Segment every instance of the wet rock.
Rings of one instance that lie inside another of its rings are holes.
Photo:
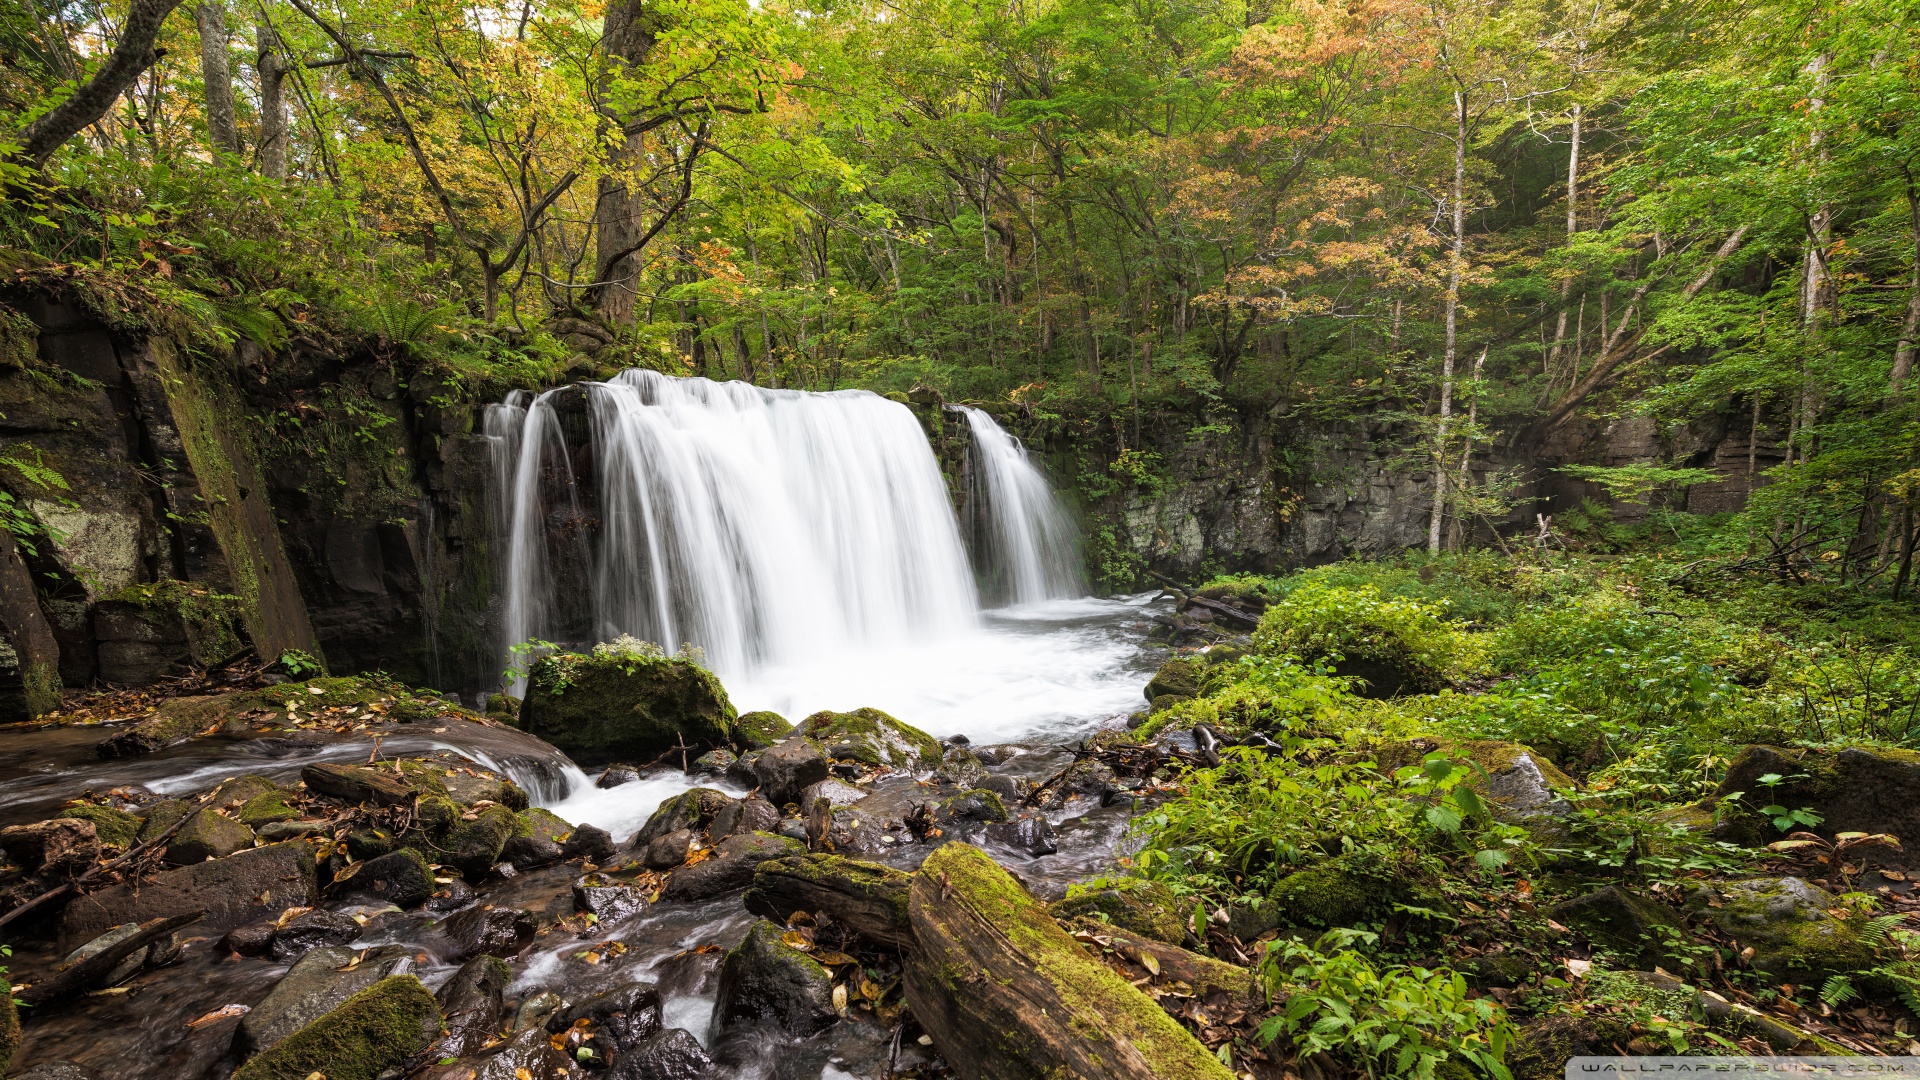
[[[1600,1034],[1592,1020],[1584,1016],[1559,1015],[1538,1018],[1520,1026],[1508,1054],[1507,1065],[1515,1080],[1558,1080],[1565,1075],[1566,1063],[1573,1058],[1606,1052]]]
[[[730,743],[737,734],[737,714],[716,676],[685,659],[598,653],[591,656],[560,654],[542,658],[531,667],[521,714],[522,729],[549,742],[582,764],[650,760],[683,743],[712,747]]]
[[[1736,757],[1709,803],[1718,809],[1717,837],[1757,847],[1782,838],[1780,833],[1758,808],[1775,803],[1795,809],[1810,808],[1824,816],[1812,831],[1829,838],[1840,832],[1890,833],[1906,843],[1920,838],[1920,753],[1908,750],[1856,747],[1838,751],[1789,749],[1767,746],[1749,746]],[[1758,782],[1761,775],[1774,774],[1789,778],[1771,788]]]
[[[164,857],[169,864],[180,866],[203,862],[211,858],[221,858],[252,846],[255,838],[253,831],[241,822],[217,813],[209,806],[195,812],[168,843]]]
[[[590,874],[576,881],[573,887],[574,906],[577,912],[593,914],[603,926],[624,919],[644,908],[647,902],[646,895],[636,887],[619,883],[602,875]]]
[[[517,1032],[537,1030],[543,1033],[546,1020],[557,1011],[565,1007],[565,1000],[557,994],[550,992],[541,992],[530,997],[523,1001],[516,1011],[513,1030]]]
[[[221,720],[221,698],[209,696],[187,696],[163,700],[157,707],[155,715],[139,722],[96,744],[95,752],[98,757],[109,760],[150,754],[188,740]]]
[[[1051,905],[1048,911],[1057,919],[1063,921],[1080,917],[1095,917],[1107,923],[1152,939],[1180,946],[1190,935],[1177,898],[1163,883],[1140,880],[1136,884],[1130,881],[1125,889],[1118,887],[1093,890],[1078,888],[1070,889],[1067,897]]]
[[[837,779],[829,778],[805,787],[798,805],[812,807],[818,799],[826,799],[831,807],[836,808],[854,805],[867,797],[868,793],[864,790]]]
[[[422,855],[413,848],[401,848],[380,857],[351,865],[335,879],[328,893],[339,898],[365,903],[391,904],[402,909],[411,909],[426,901],[435,889],[432,872]]]
[[[828,759],[818,746],[805,739],[793,738],[763,751],[754,761],[753,770],[761,795],[775,807],[799,802],[806,788],[829,777]]]
[[[579,825],[561,846],[561,859],[566,860],[582,859],[597,864],[613,859],[616,849],[611,836],[604,830],[589,824]]]
[[[266,954],[278,929],[277,921],[264,920],[233,929],[219,941],[219,948],[244,956],[257,956]]]
[[[422,906],[423,910],[437,914],[445,914],[464,908],[473,902],[478,895],[473,888],[461,881],[455,880],[438,887]]]
[[[414,800],[417,791],[408,782],[388,771],[361,766],[326,763],[305,765],[300,776],[310,790],[354,804],[370,804],[388,806],[410,805]]]
[[[234,816],[242,823],[253,829],[258,830],[265,826],[293,820],[300,817],[300,811],[289,803],[284,792],[276,790],[256,795],[241,805]]]
[[[984,762],[964,744],[950,744],[945,747],[936,774],[937,779],[964,789],[981,788],[989,775]]]
[[[344,945],[357,939],[363,933],[360,925],[352,918],[322,909],[317,909],[296,917],[279,928],[272,938],[269,953],[276,962],[291,963],[316,947]]]
[[[553,864],[562,861],[564,857],[561,845],[543,835],[513,836],[502,847],[500,858],[518,871],[525,871]]]
[[[788,838],[766,833],[748,833],[729,837],[718,845],[712,856],[701,862],[675,872],[663,890],[662,899],[685,902],[711,898],[752,885],[755,868],[761,863],[772,859],[805,854],[805,846]]]
[[[978,785],[980,789],[990,791],[1000,796],[1004,803],[1009,806],[1017,806],[1023,802],[1029,791],[1027,783],[1019,778],[1002,774],[989,775]]]
[[[478,1067],[471,1080],[574,1080],[582,1074],[575,1071],[567,1054],[551,1045],[549,1038],[543,1030],[532,1029],[516,1033],[508,1042],[491,1055],[475,1063]]]
[[[376,982],[254,1058],[233,1075],[233,1080],[306,1080],[317,1073],[331,1080],[373,1080],[403,1065],[412,1056],[427,1048],[439,1034],[438,1003],[415,976],[403,973]]]
[[[736,761],[724,772],[724,780],[745,788],[753,788],[759,785],[756,769],[756,763],[764,751],[760,750],[753,750],[742,753]]]
[[[686,830],[697,835],[705,830],[718,812],[735,801],[724,792],[711,788],[694,788],[662,803],[633,838],[630,846],[634,849],[644,851],[658,838],[679,830]]]
[[[810,716],[797,727],[799,734],[822,747],[831,759],[858,761],[871,767],[912,770],[931,766],[941,760],[942,746],[928,734],[877,709],[863,708],[845,713],[823,711]]]
[[[516,821],[514,813],[503,806],[496,806],[480,812],[472,821],[464,821],[450,832],[446,846],[450,850],[445,862],[458,869],[469,882],[481,881],[499,860],[502,848],[513,834]]]
[[[686,862],[695,834],[689,829],[682,828],[658,837],[647,846],[642,854],[642,863],[652,870],[669,870]]]
[[[780,715],[770,711],[755,711],[739,715],[736,727],[735,745],[747,750],[765,749],[789,737],[794,731],[793,725]]]
[[[1010,819],[1005,803],[997,793],[983,789],[968,790],[944,800],[935,807],[932,814],[934,820],[944,825],[955,825],[1004,823]]]
[[[1081,760],[1068,767],[1061,776],[1049,785],[1039,806],[1047,810],[1063,809],[1073,797],[1089,798],[1103,802],[1117,788],[1117,779],[1111,767],[1097,760]]]
[[[269,843],[276,843],[311,835],[324,831],[324,823],[313,821],[287,820],[269,823],[256,829],[256,838]]]
[[[177,959],[182,948],[176,943],[174,932],[198,920],[193,913],[138,924],[130,923],[114,928],[68,954],[56,969],[15,992],[21,1003],[37,1008],[102,988],[118,985],[146,968],[162,966]]]
[[[778,835],[793,839],[804,844],[808,843],[811,835],[807,821],[795,818],[781,820],[773,831]]]
[[[511,970],[505,960],[485,954],[464,963],[437,993],[447,1032],[435,1049],[442,1056],[457,1058],[480,1052],[499,1029],[504,1013],[504,992],[511,979]]]
[[[490,773],[462,768],[451,770],[452,775],[439,778],[451,800],[463,806],[472,806],[485,802],[503,806],[516,811],[529,809],[530,801],[524,790],[513,781]]]
[[[608,789],[639,780],[641,776],[639,770],[632,766],[623,764],[615,764],[607,767],[596,781],[596,786],[602,789]]]
[[[1058,847],[1051,824],[1039,814],[1025,813],[1007,822],[988,825],[984,838],[989,842],[1031,857],[1036,857],[1057,853]]]
[[[693,762],[690,772],[696,775],[724,776],[729,769],[737,762],[738,758],[733,752],[725,749],[715,749],[703,754]]]
[[[664,1031],[645,1041],[623,1057],[615,1073],[619,1080],[699,1080],[711,1064],[711,1060],[696,1038],[685,1029],[675,1028]]]
[[[31,872],[50,878],[64,878],[76,876],[89,870],[101,853],[96,825],[91,821],[72,818],[57,818],[0,829],[0,851],[4,851],[9,861]]]
[[[662,1024],[662,998],[654,987],[635,983],[613,989],[573,1004],[553,1014],[545,1023],[546,1030],[553,1035],[565,1032],[582,1020],[590,1021],[596,1035],[595,1044],[603,1051],[610,1047],[622,1056],[635,1046],[660,1032]]]
[[[513,957],[531,942],[538,928],[537,919],[528,912],[519,909],[475,906],[451,916],[443,925],[443,930],[451,943],[449,959],[461,960],[484,953],[501,957]]]
[[[393,836],[385,830],[374,828],[352,830],[344,839],[347,855],[353,859],[363,861],[378,858],[394,850],[395,844]]]
[[[139,922],[196,911],[206,913],[200,931],[215,936],[290,906],[313,906],[316,895],[312,849],[304,844],[290,843],[248,849],[225,858],[169,870],[141,883],[112,886],[74,899],[61,914],[60,931],[61,940],[81,940],[123,922]]]
[[[752,887],[743,899],[747,911],[783,921],[797,911],[830,916],[836,924],[860,937],[896,950],[912,947],[912,933],[908,915],[909,875],[894,868],[822,852],[767,861],[756,867]]]
[[[1697,894],[1693,905],[1724,934],[1755,950],[1751,965],[1761,972],[1799,984],[1818,985],[1831,975],[1866,970],[1877,964],[1876,952],[1864,936],[1868,921],[1863,912],[1842,920],[1829,913],[1838,904],[1833,895],[1794,876],[1730,882]]]
[[[1202,693],[1202,684],[1208,665],[1202,656],[1175,656],[1164,662],[1144,689],[1144,694],[1154,711],[1159,711],[1178,701],[1193,698]],[[1170,699],[1163,704],[1162,699]]]
[[[724,1029],[743,1024],[772,1023],[796,1037],[809,1037],[832,1025],[837,1019],[831,996],[832,978],[826,969],[811,957],[783,942],[781,929],[765,919],[756,920],[741,944],[729,952],[722,966],[713,1017],[715,1028]]]
[[[1553,919],[1586,935],[1589,940],[1626,961],[1631,966],[1649,968],[1667,962],[1689,938],[1679,918],[1667,906],[1615,886],[1610,885],[1557,905],[1549,911]]]
[[[355,950],[337,946],[316,948],[300,958],[258,1004],[242,1018],[236,1034],[236,1046],[245,1054],[259,1054],[312,1023],[362,991],[391,976],[405,974],[413,969],[412,950],[405,946],[391,945],[369,950],[363,957]]]
[[[95,1080],[95,1074],[89,1072],[71,1061],[57,1061],[40,1064],[23,1072],[12,1074],[14,1080]]]
[[[193,805],[184,799],[166,799],[145,807],[141,828],[137,838],[140,843],[154,842],[169,828],[193,811]]]
[[[763,831],[772,831],[780,821],[780,813],[772,804],[763,799],[751,796],[728,805],[715,814],[709,826],[709,838],[716,843],[732,835]]]
[[[104,853],[118,853],[126,851],[135,843],[142,824],[141,819],[129,812],[108,806],[86,804],[67,808],[57,818],[91,821],[95,826],[96,836]]]

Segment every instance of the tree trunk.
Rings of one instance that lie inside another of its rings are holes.
[[[233,87],[230,66],[230,52],[223,0],[202,0],[195,10],[199,36],[206,118],[211,148],[220,153],[236,155],[240,152],[240,142],[236,125]]]
[[[835,923],[866,940],[895,949],[909,949],[914,941],[908,913],[909,875],[894,868],[820,853],[769,860],[756,868],[752,887],[743,898],[748,911],[784,922],[796,912],[827,913]]]
[[[263,16],[256,32],[256,70],[258,74],[261,118],[257,151],[258,166],[262,175],[275,180],[283,180],[286,176],[287,126],[284,86],[287,71],[277,34]]]
[[[615,328],[633,322],[636,292],[633,283],[640,269],[636,249],[641,232],[629,183],[630,172],[642,152],[642,135],[624,132],[631,117],[616,113],[607,120],[610,127],[619,127],[623,132],[608,151],[606,173],[599,179],[595,215],[596,239],[595,286],[589,295],[602,320]],[[618,0],[608,5],[602,22],[606,70],[601,83],[604,98],[615,97],[620,73],[643,65],[657,41],[640,0]]]
[[[1447,484],[1445,453],[1458,343],[1458,310],[1464,258],[1464,204],[1465,166],[1468,130],[1467,104],[1463,91],[1454,94],[1457,121],[1451,201],[1453,237],[1446,294],[1444,300],[1445,339],[1438,419],[1434,439],[1434,490],[1428,537],[1429,555],[1440,553],[1442,524],[1445,512]]]
[[[121,34],[111,53],[95,74],[64,101],[20,130],[15,137],[21,156],[36,167],[42,166],[66,140],[100,119],[143,72],[160,58],[164,50],[153,47],[163,22],[181,0],[134,0],[122,26]]]
[[[1567,230],[1569,247],[1572,237],[1578,230],[1577,203],[1579,162],[1583,130],[1583,113],[1581,107],[1577,102],[1572,109],[1571,143],[1567,179]],[[1558,366],[1566,336],[1573,279],[1570,274],[1562,285],[1560,296],[1560,310],[1554,335],[1554,341],[1548,362],[1548,393],[1550,398],[1554,372]]]
[[[1901,336],[1896,347],[1890,380],[1890,396],[1897,401],[1903,399],[1905,383],[1911,375],[1916,341],[1920,336],[1920,194],[1910,174],[1907,179],[1906,194],[1909,207],[1910,227],[1915,248],[1908,305]]]

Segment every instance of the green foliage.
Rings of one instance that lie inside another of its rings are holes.
[[[1292,654],[1311,661],[1366,661],[1391,667],[1414,691],[1431,692],[1450,682],[1466,654],[1458,631],[1447,621],[1443,605],[1385,596],[1373,585],[1345,587],[1308,582],[1290,590],[1284,600],[1267,611],[1253,637],[1257,648],[1271,654]]]

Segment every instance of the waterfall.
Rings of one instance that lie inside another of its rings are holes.
[[[628,370],[608,382],[585,384],[583,410],[573,387],[544,393],[528,406],[519,428],[515,468],[501,483],[509,509],[504,626],[509,643],[544,638],[576,647],[626,633],[670,647],[689,642],[704,649],[713,670],[731,676],[768,664],[801,662],[865,646],[897,644],[972,629],[978,623],[978,600],[956,519],[936,461],[920,424],[908,408],[868,392],[803,393]],[[577,437],[568,424],[575,414],[585,423]],[[585,560],[574,546],[591,545]]]
[[[1016,604],[1085,595],[1077,530],[1070,516],[1043,475],[1032,463],[1024,446],[981,409],[961,406],[972,434],[968,473],[968,506],[975,559],[985,592],[991,601]]]

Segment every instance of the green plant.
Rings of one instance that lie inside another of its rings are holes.
[[[1346,587],[1309,582],[1295,588],[1264,614],[1253,636],[1255,647],[1268,654],[1292,654],[1310,661],[1365,662],[1393,669],[1407,688],[1420,693],[1438,690],[1450,681],[1466,651],[1457,629],[1447,621],[1443,605],[1385,596],[1373,585]]]
[[[282,651],[277,661],[282,670],[292,679],[303,680],[325,674],[324,665],[305,651],[294,649]]]

